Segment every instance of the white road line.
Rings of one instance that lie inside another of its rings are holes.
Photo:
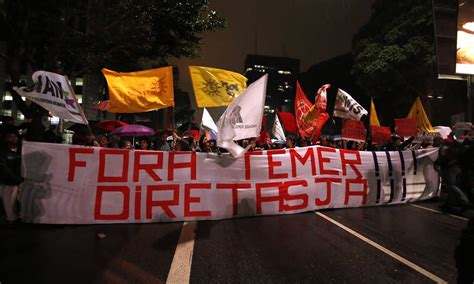
[[[401,262],[416,271],[422,274],[437,283],[448,283],[448,282],[408,260],[399,255],[380,245],[351,229],[331,218],[319,212],[315,212],[315,214],[323,218],[332,223],[363,241],[376,248],[386,254]]]
[[[171,284],[178,283],[189,283],[191,270],[192,260],[194,247],[195,235],[195,231],[197,226],[197,222],[184,222],[180,236],[174,256],[171,265],[166,282]]]
[[[451,214],[445,213],[441,211],[440,211],[430,208],[418,205],[412,204],[408,204],[414,207],[422,209],[433,212],[445,215],[462,220],[466,221],[470,220],[469,219],[462,217]]]

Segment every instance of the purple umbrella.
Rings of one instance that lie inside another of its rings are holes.
[[[130,125],[125,126],[115,129],[112,133],[112,134],[116,134],[120,136],[128,136],[132,137],[147,136],[151,136],[155,134],[154,130],[148,127],[141,125],[130,124]]]

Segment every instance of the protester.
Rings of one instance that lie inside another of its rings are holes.
[[[129,140],[124,140],[123,143],[122,149],[133,149],[133,145],[131,141]]]
[[[158,139],[156,141],[156,150],[161,151],[167,151],[165,152],[171,151],[171,148],[167,140],[168,136],[166,132],[162,132]]]
[[[121,138],[120,136],[116,134],[112,134],[111,137],[110,142],[108,146],[110,148],[120,148],[121,142]]]
[[[104,136],[99,137],[99,141],[98,142],[100,146],[100,147],[107,148],[109,147],[109,142],[110,144],[109,138],[107,136],[103,135]]]
[[[459,155],[461,144],[453,139],[450,138],[445,140],[442,146],[440,147],[438,159],[435,163],[435,168],[440,173],[442,184],[447,193],[447,200],[443,207],[445,209],[450,210],[454,210],[458,207],[463,210],[469,207],[469,201],[464,191],[458,186],[460,181],[461,169],[459,162]]]
[[[2,142],[3,140],[3,136],[4,136],[6,131],[10,129],[15,128],[15,120],[13,117],[9,116],[2,116],[1,122],[3,123],[0,126],[0,138]]]
[[[150,144],[150,140],[148,138],[144,137],[143,136],[140,140],[139,144],[140,146],[138,147],[142,150],[149,150],[151,149]]]
[[[192,151],[192,149],[190,145],[187,140],[182,138],[178,137],[175,142],[173,151]]]
[[[287,148],[295,148],[296,144],[295,146],[295,140],[294,136],[289,136],[291,135],[287,136],[286,142]]]
[[[63,140],[61,136],[57,134],[57,129],[56,125],[50,125],[48,129],[43,133],[43,140],[48,143],[62,143]]]
[[[17,206],[18,185],[24,180],[21,175],[21,150],[18,132],[14,129],[4,129],[3,143],[0,147],[0,196],[2,197],[3,205],[6,214],[7,222],[15,222],[18,218]]]

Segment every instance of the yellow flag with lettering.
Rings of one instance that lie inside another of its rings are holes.
[[[374,103],[373,98],[371,98],[370,119],[370,126],[380,126],[380,124],[377,113],[375,108],[375,104]]]
[[[191,77],[197,105],[199,107],[214,107],[227,106],[246,89],[247,78],[240,74],[225,70],[214,68],[198,66],[190,66],[189,69]]]
[[[117,72],[103,68],[102,72],[107,81],[109,92],[110,103],[109,112],[118,113],[134,113],[151,111],[168,107],[174,106],[173,74],[171,65],[167,67],[159,68],[127,73]]]

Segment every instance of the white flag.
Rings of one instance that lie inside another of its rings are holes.
[[[234,157],[239,157],[247,151],[233,141],[254,137],[258,137],[260,134],[262,119],[263,116],[268,74],[266,74],[249,86],[248,86],[246,90],[230,104],[220,118],[218,124],[217,146],[224,148]]]
[[[365,109],[346,92],[339,88],[336,97],[334,110],[333,115],[342,118],[356,120],[360,120],[363,115],[367,115],[369,113]]]
[[[276,139],[284,141],[286,141],[286,137],[284,131],[277,114],[276,113],[274,123],[272,128],[272,132]]]
[[[44,108],[53,114],[53,115],[72,122],[83,124],[88,124],[87,120],[83,114],[82,110],[75,97],[72,89],[66,77],[58,74],[44,71],[37,71],[33,73],[32,77],[34,84],[33,86],[29,87],[14,88],[19,94],[31,100]]]
[[[205,107],[203,110],[202,119],[201,123],[202,127],[206,128],[209,130],[214,131],[214,133],[218,133],[218,128],[214,121],[209,113]]]

